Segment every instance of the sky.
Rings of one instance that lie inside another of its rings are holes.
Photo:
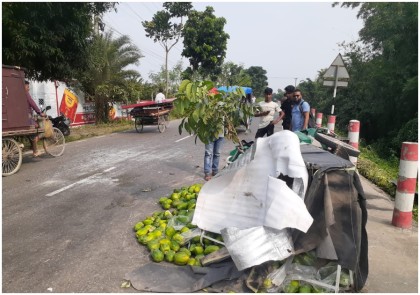
[[[206,6],[213,6],[216,17],[224,17],[227,21],[224,29],[229,35],[225,62],[229,61],[247,68],[254,66],[262,66],[267,72],[268,84],[275,92],[289,85],[299,84],[300,80],[316,79],[319,70],[328,68],[340,52],[342,55],[345,51],[338,45],[344,42],[349,43],[358,39],[358,33],[363,26],[363,21],[356,17],[358,9],[332,7],[332,2],[193,2],[194,10],[204,11]],[[112,30],[115,36],[128,35],[133,43],[139,48],[144,56],[140,61],[140,65],[135,67],[145,80],[149,80],[149,73],[158,73],[165,62],[165,50],[158,44],[146,36],[141,21],[150,21],[156,12],[163,9],[163,2],[121,2],[116,7],[118,12],[109,12],[104,15],[105,30]],[[181,56],[183,44],[181,39],[169,53],[169,68],[173,67],[181,60],[186,68],[189,62]]]

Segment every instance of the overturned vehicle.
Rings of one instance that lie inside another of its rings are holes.
[[[163,211],[137,224],[135,229],[138,240],[149,248],[152,260],[172,262],[177,254],[176,265],[152,262],[128,273],[126,278],[136,290],[155,292],[192,292],[204,289],[210,291],[311,293],[320,292],[353,292],[362,290],[368,275],[368,243],[366,230],[367,214],[364,193],[355,166],[348,160],[310,144],[301,144],[297,135],[289,131],[280,131],[267,138],[261,138],[214,178],[202,186],[198,184],[188,188],[184,188],[160,200]],[[173,253],[172,257],[166,257],[168,253]]]

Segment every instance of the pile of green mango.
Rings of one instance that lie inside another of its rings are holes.
[[[182,234],[197,227],[191,223],[192,217],[194,213],[196,201],[202,185],[200,184],[195,184],[188,187],[183,187],[180,189],[175,189],[170,196],[162,197],[158,201],[164,211],[158,211],[138,222],[134,226],[135,235],[139,243],[147,247],[150,252],[152,260],[156,262],[166,261],[178,265],[188,265],[201,266],[200,259],[206,255],[218,250],[221,245],[204,237],[200,242],[200,236],[196,236],[187,242]],[[180,230],[176,230],[173,226],[168,225],[169,220],[175,220],[178,225],[184,225]],[[205,235],[222,242],[221,234],[207,233]]]

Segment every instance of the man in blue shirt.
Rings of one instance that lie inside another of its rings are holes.
[[[291,131],[299,131],[304,130],[308,128],[309,117],[310,107],[309,103],[303,100],[301,90],[297,89],[295,89],[293,95],[293,100],[294,104],[292,110]]]

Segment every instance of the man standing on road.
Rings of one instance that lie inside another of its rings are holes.
[[[293,95],[295,88],[293,85],[289,85],[284,89],[286,98],[283,102],[282,101],[281,108],[284,113],[284,116],[282,124],[283,128],[283,130],[290,130],[290,128],[292,117],[293,97]]]
[[[271,136],[274,132],[274,125],[276,124],[283,118],[284,114],[281,109],[277,103],[272,101],[272,97],[273,91],[271,88],[266,88],[264,91],[265,101],[258,103],[261,108],[261,112],[254,114],[254,117],[261,117],[260,120],[255,138],[264,137],[264,135]],[[278,118],[274,120],[274,115],[277,111],[279,114]]]
[[[224,140],[224,130],[219,134],[218,138],[211,142],[207,144],[205,144],[204,167],[204,178],[207,182],[209,180],[218,173],[221,150]]]
[[[310,107],[309,103],[303,100],[301,90],[297,89],[295,89],[293,93],[293,103],[292,114],[291,127],[291,131],[299,131],[304,130],[308,128],[309,117]]]

